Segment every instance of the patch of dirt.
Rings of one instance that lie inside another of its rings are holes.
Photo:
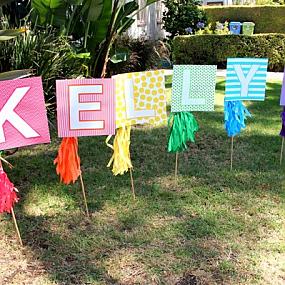
[[[18,245],[17,240],[12,237],[9,241],[7,235],[6,238],[3,238],[0,243],[0,285],[42,285],[46,284],[51,285],[55,283],[48,281],[48,275],[44,267],[40,262],[36,260],[32,260],[29,252],[25,248],[21,249]]]
[[[185,276],[181,278],[178,282],[175,283],[175,285],[199,285],[200,283],[197,277],[198,276],[196,276],[192,274],[186,274]]]

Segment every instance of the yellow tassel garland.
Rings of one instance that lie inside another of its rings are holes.
[[[110,167],[113,163],[113,166],[112,171],[114,175],[118,175],[118,174],[122,175],[129,170],[132,166],[130,155],[130,138],[131,126],[123,126],[125,127],[118,128],[114,139],[113,146],[109,143],[110,138],[111,140],[111,136],[108,137],[106,141],[107,146],[108,146],[113,149],[113,154],[107,166],[108,167]]]

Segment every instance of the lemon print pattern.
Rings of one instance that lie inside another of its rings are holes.
[[[166,124],[167,120],[165,87],[164,76],[164,71],[160,70],[154,71],[140,72],[121,74],[114,76],[115,82],[116,106],[116,129],[125,126],[146,124],[157,125]],[[154,110],[155,116],[131,118],[127,118],[126,106],[125,99],[126,101],[125,90],[125,80],[132,78],[134,95],[133,93],[134,102],[133,102],[135,111],[148,110]]]

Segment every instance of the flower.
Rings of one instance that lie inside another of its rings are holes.
[[[190,27],[186,28],[185,27],[185,31],[187,34],[191,34],[193,31],[194,30]]]
[[[224,29],[224,25],[221,23],[217,23],[216,28],[218,30],[223,30]]]
[[[199,21],[196,26],[198,27],[196,28],[203,29],[205,27],[205,23],[203,22],[201,22]]]

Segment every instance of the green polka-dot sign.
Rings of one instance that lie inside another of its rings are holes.
[[[173,69],[173,75],[171,107],[171,112],[194,111],[214,111],[214,100],[215,92],[216,76],[217,66],[213,65],[175,65]]]

